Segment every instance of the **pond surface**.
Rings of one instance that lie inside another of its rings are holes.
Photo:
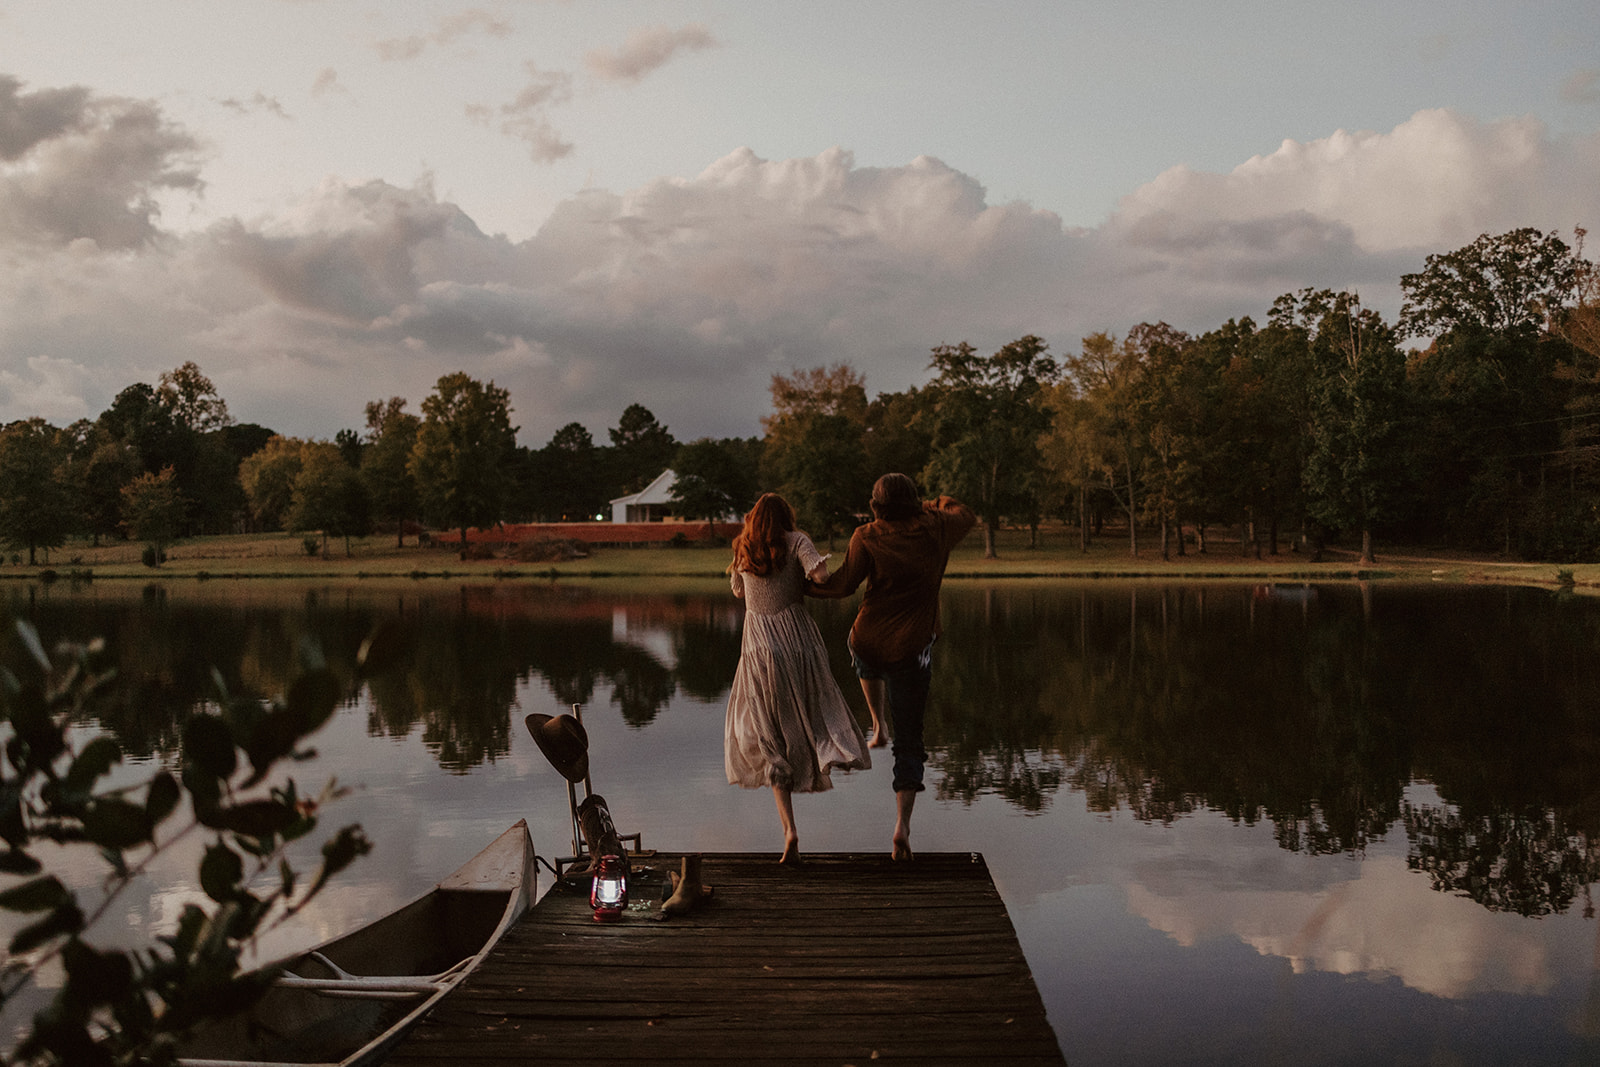
[[[1073,1064],[1568,1064],[1600,1062],[1600,933],[1591,898],[1600,832],[1600,601],[1529,589],[1371,584],[1289,585],[947,582],[928,728],[929,790],[917,803],[912,842],[919,851],[982,851],[994,874],[1067,1057]],[[334,935],[423,891],[515,820],[526,816],[541,855],[570,850],[565,788],[522,726],[523,715],[580,706],[591,738],[592,777],[621,828],[664,850],[777,850],[782,842],[770,793],[727,786],[722,767],[723,709],[739,650],[741,608],[718,582],[663,596],[567,585],[429,583],[312,587],[226,582],[142,590],[113,584],[0,590],[0,606],[32,619],[47,639],[105,635],[119,661],[128,696],[99,722],[122,739],[133,779],[175,759],[180,715],[209,697],[212,666],[235,689],[277,692],[307,637],[343,666],[378,619],[399,616],[410,639],[405,671],[362,689],[315,739],[320,758],[294,770],[303,792],[333,777],[355,791],[325,813],[325,829],[359,821],[377,845],[299,925],[274,936],[272,955]],[[833,792],[795,798],[803,850],[888,850],[894,815],[887,753],[868,771],[836,775]],[[195,898],[196,839],[158,863],[104,920],[102,943],[141,944]],[[812,604],[845,695],[866,721],[844,647],[855,602]],[[93,865],[73,870],[84,887],[98,878]]]

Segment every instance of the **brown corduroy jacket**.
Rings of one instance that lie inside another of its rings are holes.
[[[924,504],[920,515],[898,520],[877,520],[855,529],[843,565],[823,582],[808,584],[807,594],[823,598],[842,598],[851,595],[864,580],[868,584],[850,636],[852,649],[866,662],[879,667],[897,664],[922,651],[940,632],[938,605],[940,586],[951,549],[975,526],[978,517],[956,499],[944,496]]]

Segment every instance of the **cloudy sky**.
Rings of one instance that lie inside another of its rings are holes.
[[[750,3],[743,0],[228,0],[0,0],[0,420],[40,414],[58,425],[101,413],[120,389],[193,359],[215,383],[237,419],[312,438],[361,425],[366,401],[403,395],[415,411],[440,375],[461,370],[509,389],[522,443],[538,447],[566,422],[584,423],[601,443],[627,404],[642,402],[681,439],[758,433],[771,375],[848,360],[877,394],[925,382],[930,347],[967,340],[986,352],[1030,332],[1069,354],[1087,333],[1161,320],[1197,333],[1246,314],[1261,320],[1275,295],[1305,287],[1353,288],[1392,318],[1401,274],[1488,231],[1600,227],[1600,6],[1588,0],[1537,3],[1065,0]]]

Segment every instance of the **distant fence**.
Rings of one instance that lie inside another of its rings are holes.
[[[729,541],[739,533],[741,525],[737,523],[671,522],[631,523],[589,522],[585,523],[555,523],[503,524],[483,529],[469,528],[466,536],[469,544],[513,547],[536,542],[575,542],[594,547],[647,547],[686,542]],[[442,549],[460,544],[460,531],[435,530],[431,532],[431,542]]]

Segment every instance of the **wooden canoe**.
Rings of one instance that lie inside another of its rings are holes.
[[[360,928],[287,960],[284,976],[251,1011],[206,1024],[180,1047],[179,1067],[369,1067],[379,1062],[404,1033],[470,974],[531,903],[537,881],[533,849],[525,820],[520,821],[424,896]]]

